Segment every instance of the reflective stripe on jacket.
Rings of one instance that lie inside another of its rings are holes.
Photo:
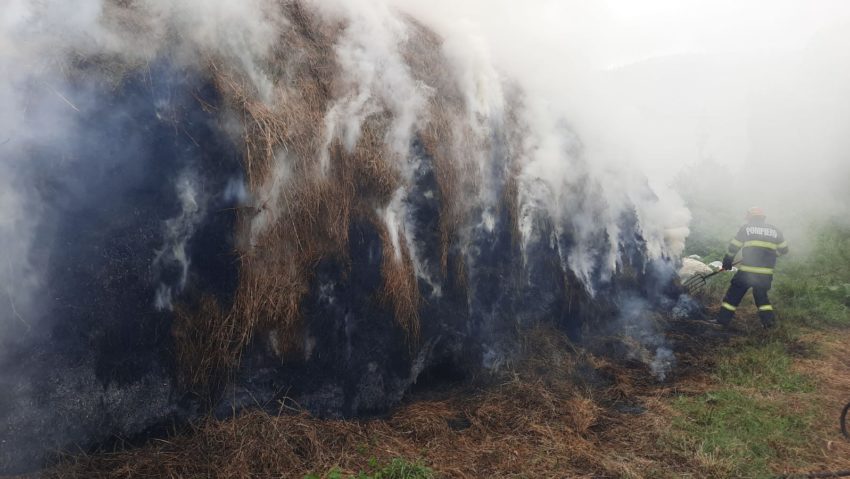
[[[750,273],[766,275],[772,275],[776,262],[777,257],[788,253],[789,249],[782,233],[775,226],[764,223],[753,222],[742,226],[736,235],[730,242],[728,248],[729,255],[734,255],[742,249],[742,261],[738,270]]]

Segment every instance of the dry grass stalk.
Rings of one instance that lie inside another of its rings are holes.
[[[418,342],[420,333],[419,308],[421,298],[417,278],[407,244],[404,231],[399,231],[397,241],[400,252],[396,250],[386,225],[376,224],[380,234],[383,246],[383,254],[381,272],[383,283],[383,287],[380,294],[382,302],[393,310],[395,321],[405,330],[412,345]]]

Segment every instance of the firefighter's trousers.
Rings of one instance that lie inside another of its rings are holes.
[[[723,299],[718,320],[721,324],[729,324],[732,320],[739,305],[749,289],[753,288],[753,295],[760,319],[765,328],[773,326],[775,318],[774,310],[769,300],[768,295],[772,281],[772,275],[764,275],[739,271],[733,278],[729,288]]]

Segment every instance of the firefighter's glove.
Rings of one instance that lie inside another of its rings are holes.
[[[733,257],[729,255],[727,255],[723,257],[722,268],[725,272],[731,270],[733,261]]]

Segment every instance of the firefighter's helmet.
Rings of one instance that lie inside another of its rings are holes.
[[[763,208],[755,206],[749,208],[746,215],[747,219],[760,218],[765,218],[766,216]]]

